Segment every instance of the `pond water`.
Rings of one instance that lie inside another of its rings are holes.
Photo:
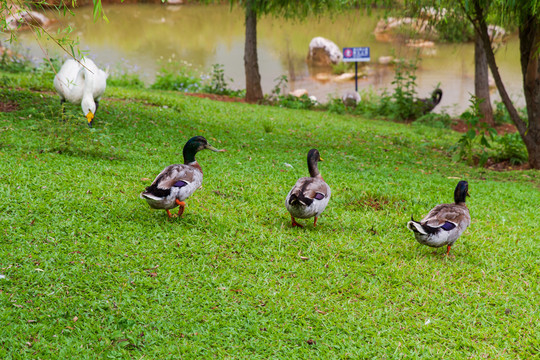
[[[147,83],[152,83],[163,62],[184,60],[206,73],[210,72],[212,64],[223,64],[226,77],[233,79],[232,88],[244,88],[244,15],[242,9],[232,9],[227,5],[210,5],[119,4],[104,6],[109,22],[99,21],[94,23],[90,6],[73,10],[76,16],[59,17],[54,13],[49,13],[49,17],[58,17],[58,23],[52,27],[51,31],[60,26],[70,25],[74,35],[79,37],[81,49],[89,51],[89,55],[102,68],[109,67],[111,71],[135,72]],[[316,70],[308,67],[305,60],[312,37],[322,36],[331,40],[340,47],[369,46],[371,50],[371,62],[367,64],[368,76],[359,80],[359,90],[372,88],[378,90],[391,89],[394,72],[392,67],[377,65],[377,59],[381,56],[394,55],[398,57],[414,58],[418,51],[401,44],[376,41],[373,32],[378,19],[375,15],[370,16],[358,11],[351,11],[343,14],[313,18],[302,21],[288,21],[267,17],[260,20],[258,26],[258,41],[259,63],[264,93],[269,93],[276,84],[276,78],[286,74],[289,80],[289,90],[303,88],[323,102],[330,96],[339,96],[347,90],[354,90],[354,81],[341,82],[329,81],[324,82],[316,79]],[[439,112],[443,109],[452,114],[462,112],[468,105],[470,94],[474,92],[474,47],[472,43],[464,44],[437,44],[434,48],[421,50],[417,77],[417,92],[420,97],[427,97],[439,83],[444,92],[441,104],[436,108]],[[509,92],[519,105],[523,106],[523,102],[519,56],[519,43],[516,36],[512,36],[497,52],[498,65]],[[21,33],[21,42],[33,57],[42,58],[43,54],[31,33]],[[49,41],[42,40],[43,45],[50,53],[62,56],[61,52]],[[499,99],[498,93],[494,92],[491,100]]]

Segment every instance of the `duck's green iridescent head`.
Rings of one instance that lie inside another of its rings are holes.
[[[454,194],[454,199],[456,204],[461,203],[465,203],[467,195],[468,196],[470,196],[468,192],[468,182],[466,181],[460,181],[457,185]]]
[[[183,149],[184,163],[188,164],[195,161],[195,154],[201,150],[208,149],[217,152],[224,152],[224,149],[218,149],[210,145],[207,141],[203,136],[195,136],[188,140]]]

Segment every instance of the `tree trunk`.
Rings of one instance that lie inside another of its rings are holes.
[[[520,56],[523,79],[524,92],[528,116],[528,121],[523,120],[519,115],[508,94],[502,81],[496,62],[490,39],[487,31],[486,16],[479,0],[475,0],[473,4],[474,8],[474,18],[470,17],[477,33],[481,36],[487,58],[488,64],[504,104],[513,122],[516,126],[527,148],[531,168],[540,169],[540,64],[539,60],[540,36],[540,19],[532,13],[532,7],[526,7],[520,15],[519,33],[520,45]]]
[[[483,117],[483,121],[491,126],[495,125],[491,103],[489,89],[488,73],[489,71],[486,55],[480,35],[476,34],[475,38],[475,96],[478,98],[483,100],[480,104],[480,111]]]
[[[261,84],[261,77],[259,72],[257,50],[257,14],[253,7],[252,0],[248,0],[246,6],[246,12],[245,25],[246,29],[245,38],[245,48],[244,61],[246,81],[246,102],[254,103],[263,99],[263,94]]]
[[[524,93],[527,106],[528,122],[528,127],[527,132],[523,138],[529,154],[529,163],[532,168],[540,169],[540,53],[540,18],[529,13],[519,28],[520,49],[522,70],[524,86]]]

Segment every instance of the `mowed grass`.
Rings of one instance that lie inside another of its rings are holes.
[[[1,88],[0,101],[18,110],[0,114],[0,273],[6,277],[0,280],[0,359],[119,358],[132,359],[225,358],[265,359],[270,358],[363,358],[396,359],[536,358],[540,351],[539,298],[540,258],[540,177],[538,171],[493,172],[452,162],[447,150],[459,137],[453,131],[315,112],[287,110],[273,107],[223,103],[160,91],[109,88],[97,114],[94,130],[87,129],[79,106],[68,105],[63,123],[58,98],[52,93]],[[227,149],[226,153],[201,152],[196,156],[204,171],[204,185],[188,200],[184,217],[168,219],[165,211],[151,209],[138,195],[166,165],[183,162],[182,147],[190,137],[204,135],[213,146]],[[421,219],[435,204],[452,201],[454,188],[460,179],[469,180],[472,224],[452,248],[450,258],[442,256],[445,250],[420,246],[405,225],[412,214]],[[298,177],[307,175],[306,156],[310,148],[318,148],[324,160],[319,167],[333,194],[329,204],[315,229],[310,219],[304,229],[292,228],[283,200]]]

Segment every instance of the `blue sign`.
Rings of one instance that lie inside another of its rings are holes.
[[[370,61],[370,48],[368,47],[349,47],[347,48],[343,48],[343,62],[366,62]]]

